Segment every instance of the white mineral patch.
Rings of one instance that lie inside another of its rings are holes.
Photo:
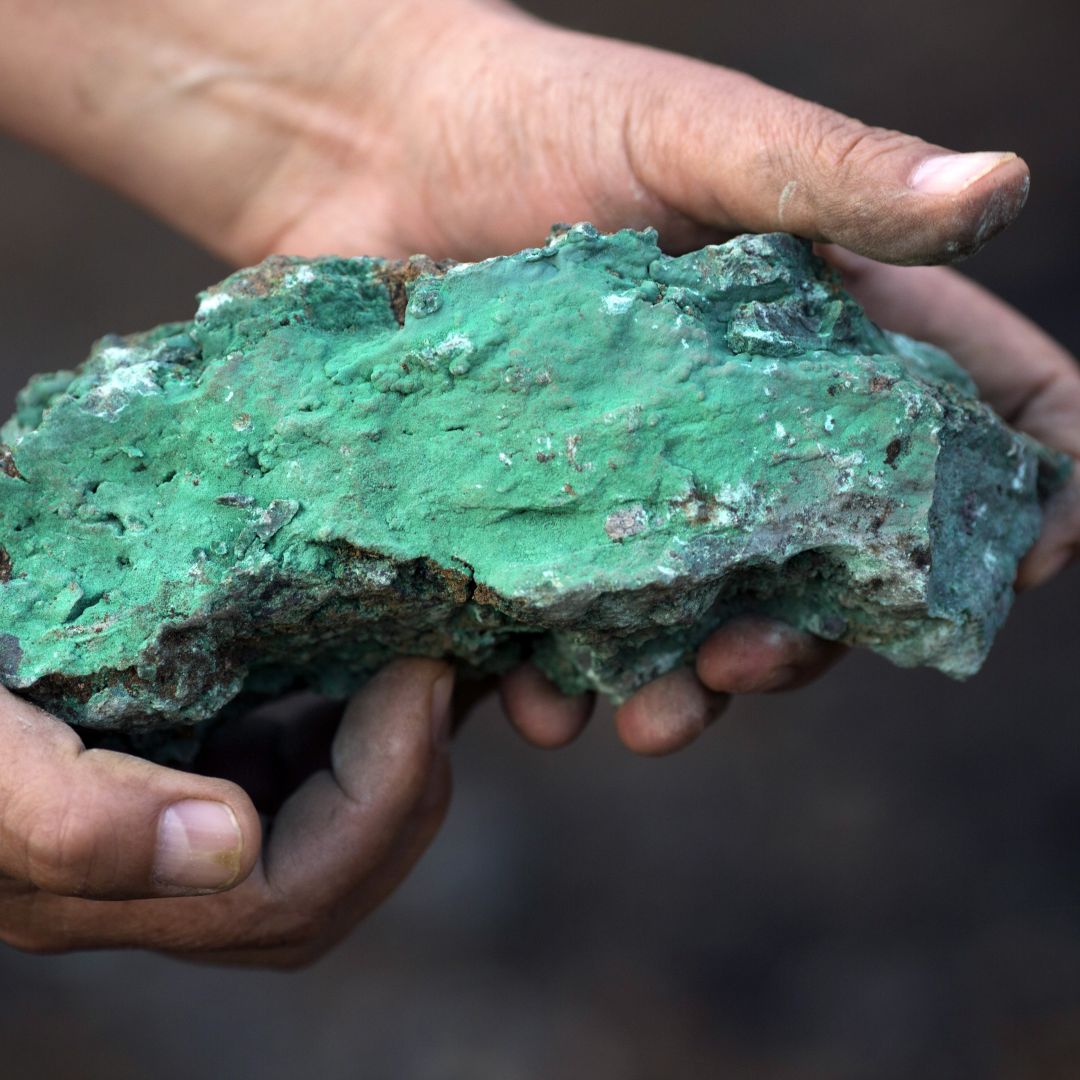
[[[195,320],[200,320],[205,319],[208,315],[226,305],[233,302],[235,298],[230,294],[223,291],[204,296],[200,302],[195,315]]]
[[[717,491],[717,497],[720,501],[734,504],[748,500],[753,496],[753,491],[751,487],[745,480],[736,485],[725,484],[720,486]]]
[[[776,421],[775,426],[775,436],[779,439],[783,439],[787,437],[787,433],[786,429],[782,423]]]
[[[509,261],[508,256],[493,256],[478,262],[471,262],[457,263],[448,267],[445,272],[445,276],[455,276],[463,274],[470,274],[499,262],[505,262]]]
[[[146,353],[141,349],[122,346],[108,346],[100,351],[99,357],[111,371],[118,366],[127,366],[145,359]]]
[[[434,347],[435,353],[441,357],[449,355],[469,355],[475,352],[475,346],[472,340],[464,334],[458,333],[451,333]]]
[[[86,397],[82,407],[95,416],[113,421],[128,404],[133,396],[150,396],[162,392],[153,376],[159,366],[155,361],[144,361],[136,363],[118,363]],[[116,355],[107,359],[119,360],[120,356],[130,358],[133,354],[130,350],[106,349],[102,355],[112,352]]]
[[[855,450],[847,454],[842,455],[831,451],[828,454],[830,461],[835,465],[842,468],[846,468],[857,467],[865,464],[865,455],[860,451]]]
[[[310,284],[316,280],[316,275],[314,270],[310,264],[304,264],[285,274],[283,278],[283,287],[286,289],[294,288],[299,285]]]
[[[862,452],[856,451],[843,455],[830,451],[826,451],[826,456],[838,468],[837,491],[842,493],[851,489],[854,483],[855,469],[865,464],[865,457]],[[872,478],[867,481],[872,486],[881,486],[880,478]]]
[[[615,315],[621,315],[627,313],[633,304],[635,297],[631,294],[610,294],[602,298],[602,302],[605,310],[608,314]]]
[[[392,584],[397,576],[397,572],[390,563],[378,562],[363,567],[360,571],[363,577],[375,585],[384,587]]]
[[[1012,480],[1010,485],[1013,491],[1020,492],[1024,490],[1027,485],[1029,472],[1029,461],[1025,459],[1021,463],[1019,468]]]
[[[209,584],[209,580],[205,569],[206,557],[205,553],[200,553],[198,560],[190,566],[187,572],[187,576],[194,581],[204,584]]]

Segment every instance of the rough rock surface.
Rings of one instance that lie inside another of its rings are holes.
[[[301,685],[343,695],[394,654],[450,655],[494,671],[529,653],[569,691],[591,686],[618,698],[682,662],[713,627],[736,612],[764,611],[828,638],[871,647],[903,665],[930,664],[960,677],[977,670],[1009,606],[1015,565],[1039,532],[1040,504],[1066,467],[976,401],[970,381],[942,352],[875,328],[803,242],[784,235],[744,237],[675,259],[660,253],[653,232],[604,235],[580,224],[533,250],[476,264],[273,258],[205,292],[193,321],[101,341],[79,371],[36,377],[22,393],[0,449],[0,681],[74,723],[136,732],[203,722],[240,694],[275,694]]]

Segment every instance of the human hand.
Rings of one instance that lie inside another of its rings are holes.
[[[841,273],[845,284],[877,323],[943,347],[973,376],[983,398],[1009,423],[1080,462],[1080,369],[1075,358],[1030,320],[983,288],[948,267],[889,267],[838,248],[826,247],[821,253]],[[1020,565],[1016,585],[1020,590],[1044,584],[1080,555],[1080,469],[1076,469],[1065,486],[1049,503],[1039,540]]]
[[[399,660],[377,674],[348,705],[334,735],[320,748],[326,761],[280,803],[263,844],[259,814],[245,790],[227,781],[168,769],[124,754],[85,749],[73,729],[0,688],[0,939],[24,950],[49,953],[86,948],[140,947],[213,962],[288,968],[304,965],[342,937],[397,886],[426,848],[444,817],[451,788],[447,749],[453,669],[441,661]],[[275,756],[258,742],[245,745],[248,787],[275,802]],[[314,722],[299,729],[318,737],[323,725]],[[265,722],[258,727],[265,740],[273,728]]]
[[[536,243],[553,221],[592,220],[600,229],[653,225],[667,250],[687,249],[743,231],[787,230],[893,265],[948,262],[975,251],[1017,215],[1027,194],[1028,168],[1011,153],[957,155],[908,135],[872,127],[773,89],[737,72],[666,53],[551,27],[497,0],[357,0],[346,6],[315,0],[298,20],[295,0],[276,0],[222,17],[209,0],[164,0],[136,16],[123,0],[99,0],[55,12],[49,38],[33,18],[12,30],[10,52],[1,59],[0,112],[9,126],[127,192],[232,261],[249,264],[274,251],[482,257]],[[695,670],[674,673],[642,690],[615,717],[624,742],[641,752],[665,752],[689,742],[723,706],[728,693],[799,686],[826,668],[842,650],[764,620],[745,620],[722,629],[700,649]],[[990,297],[997,346],[953,305],[972,299],[963,282],[944,271],[878,272],[862,262],[856,287],[880,322],[945,345],[969,365],[993,401],[1039,389],[1038,379],[1005,378],[1013,356],[1056,348],[1033,328]],[[564,699],[528,667],[504,683],[504,702],[519,730],[542,746],[572,739],[588,718],[590,702]],[[1063,498],[1021,580],[1039,580],[1067,556],[1074,532],[1076,494]],[[1071,411],[1070,376],[1058,351],[1052,388],[1019,410],[1018,423],[1049,416],[1059,446]],[[58,39],[65,43],[62,69],[79,92],[61,96],[39,73],[54,69]],[[917,309],[933,281],[948,282],[929,322]],[[110,64],[87,58],[82,42],[109,34]]]
[[[764,86],[740,74],[650,50],[556,30],[503,10],[480,15],[443,28],[437,49],[411,70],[408,88],[389,81],[398,139],[382,169],[340,171],[320,188],[319,201],[296,215],[274,245],[289,250],[377,250],[402,255],[414,250],[473,258],[534,243],[552,220],[590,219],[602,228],[655,224],[667,248],[689,248],[745,230],[787,229],[894,262],[941,262],[973,252],[1018,214],[1028,190],[1025,163],[1007,153],[955,156],[907,135],[875,129]],[[842,649],[760,618],[726,626],[701,648],[695,672],[675,672],[636,695],[615,714],[619,732],[630,747],[646,753],[666,752],[690,742],[724,706],[727,694],[803,686],[840,658]],[[1061,350],[1017,314],[947,270],[893,271],[878,263],[850,260],[849,283],[880,323],[944,345],[972,368],[990,401],[1023,427],[1026,419],[990,374],[995,367],[1037,380],[1045,364],[1016,365],[1014,356],[1061,356]],[[573,738],[589,718],[589,700],[566,701],[531,667],[503,680],[505,709],[524,736],[541,746],[561,745]],[[1024,572],[1060,547],[1059,510]],[[302,154],[293,154],[291,188],[304,190]],[[244,219],[248,225],[264,217],[258,194]],[[1062,447],[1062,436],[1027,423],[1027,429]],[[394,178],[372,200],[372,175]]]

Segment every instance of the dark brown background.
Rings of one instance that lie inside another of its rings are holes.
[[[604,716],[574,748],[552,756],[524,748],[491,710],[471,725],[458,744],[458,794],[447,828],[405,889],[325,964],[298,977],[201,970],[146,955],[109,954],[39,960],[0,949],[0,1073],[5,1077],[353,1077],[473,1080],[712,1078],[1072,1077],[1080,1074],[1080,731],[1077,724],[1080,580],[1076,571],[1021,602],[983,674],[963,686],[857,655],[819,686],[789,698],[741,700],[695,750],[665,761],[637,761],[617,746]],[[659,44],[741,67],[797,93],[960,149],[1018,149],[1033,166],[1032,201],[1021,222],[967,268],[1080,350],[1078,230],[1077,19],[1073,0],[800,4],[793,0],[711,3],[537,3],[530,6],[571,24]],[[0,398],[5,404],[30,372],[78,362],[92,336],[189,314],[193,292],[221,274],[222,267],[128,206],[21,147],[0,144]]]

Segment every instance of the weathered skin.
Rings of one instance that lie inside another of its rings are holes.
[[[421,258],[404,265],[365,259],[272,259],[204,293],[195,321],[101,342],[78,372],[37,377],[22,393],[0,450],[0,680],[73,723],[138,732],[205,721],[243,691],[268,695],[306,684],[342,696],[395,653],[452,654],[484,670],[499,670],[529,652],[567,690],[595,687],[617,699],[687,659],[707,633],[734,612],[763,611],[828,638],[871,647],[903,665],[930,664],[956,676],[976,671],[1009,607],[1016,563],[1038,535],[1041,497],[1059,482],[1065,466],[975,402],[970,381],[942,352],[876,329],[801,241],[782,235],[746,237],[676,259],[661,255],[652,232],[604,236],[579,225],[537,251],[446,269]]]

